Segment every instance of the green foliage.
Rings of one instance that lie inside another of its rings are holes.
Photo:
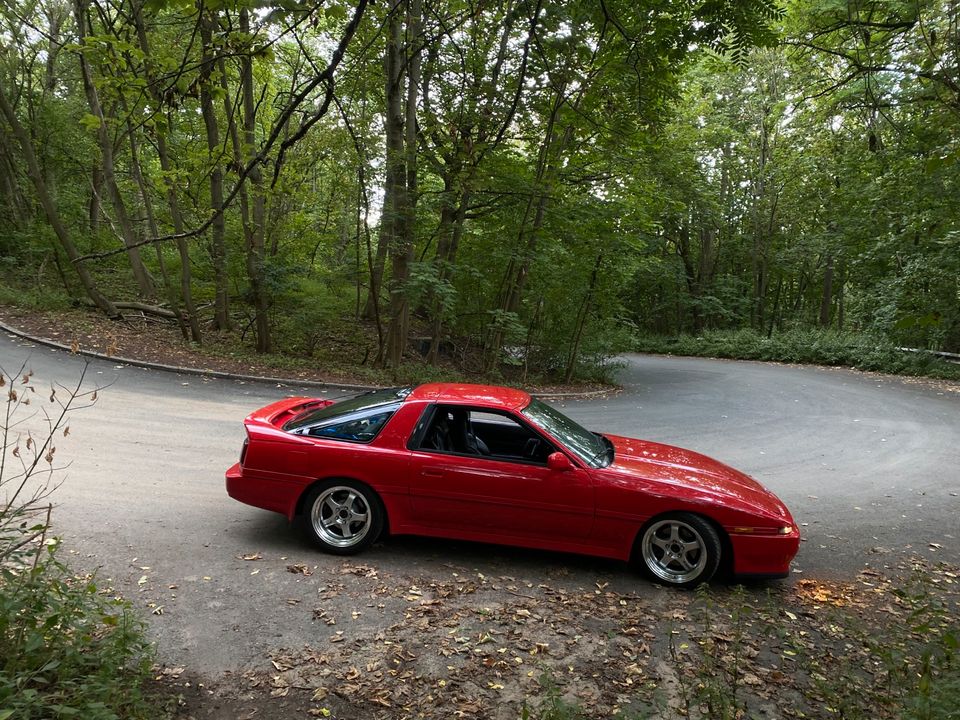
[[[276,272],[272,274],[276,300],[272,311],[277,339],[280,347],[294,355],[309,356],[318,350],[326,332],[344,317],[349,315],[355,300],[350,286],[338,279],[325,280],[298,273],[290,273],[281,275]]]
[[[910,628],[915,637],[922,638],[923,644],[915,663],[906,663],[899,649],[877,648],[884,656],[896,679],[905,689],[902,702],[904,720],[949,720],[957,717],[957,711],[960,706],[960,635],[956,623],[956,609],[943,599],[923,574],[918,573],[910,584],[896,593],[902,602],[911,609]]]
[[[22,288],[0,281],[0,305],[8,305],[41,310],[61,310],[70,307],[70,298],[59,288],[46,284],[28,288]]]
[[[187,271],[201,326],[209,327],[215,298],[229,303],[243,342],[267,350],[313,357],[346,324],[360,322],[353,362],[374,362],[389,323],[402,323],[409,363],[423,335],[460,351],[435,360],[491,376],[605,376],[611,356],[629,345],[631,328],[656,336],[751,328],[760,334],[818,327],[867,333],[864,342],[960,352],[960,245],[958,136],[955,12],[945,0],[863,2],[743,0],[489,4],[425,3],[421,28],[403,27],[405,61],[417,56],[421,74],[414,94],[416,119],[405,179],[412,205],[398,237],[383,215],[385,95],[382,31],[392,4],[368,6],[336,74],[336,101],[326,105],[325,86],[309,84],[329,59],[315,49],[337,46],[357,6],[337,0],[315,7],[292,1],[262,12],[250,1],[206,3],[219,21],[206,49],[198,41],[197,4],[178,0],[153,0],[114,17],[100,2],[89,5],[90,25],[75,46],[70,7],[43,8],[19,0],[0,13],[5,94],[25,127],[58,214],[81,253],[118,253],[84,265],[108,296],[122,300],[140,292],[121,247],[118,204],[105,183],[105,162],[79,61],[85,59],[111,139],[117,188],[136,239],[200,227],[211,218],[215,170],[232,200],[224,215],[223,262],[210,229],[188,239],[186,264],[170,242],[140,249],[159,292],[143,301],[182,302],[181,271]],[[37,276],[37,303],[52,285],[72,296],[81,292],[72,267],[53,250],[61,240],[46,226],[23,155],[5,120],[0,131],[0,259],[7,278]],[[823,349],[824,360],[890,368],[895,358]],[[261,181],[242,169],[262,152]],[[367,297],[381,268],[376,314]],[[408,303],[410,317],[387,309],[398,297]]]
[[[72,391],[61,386],[50,389],[49,396],[36,391],[30,370],[22,365],[16,373],[0,372],[0,381],[6,397],[0,436],[4,458],[0,466],[0,717],[33,720],[76,717],[97,720],[121,720],[156,717],[156,710],[141,692],[152,665],[152,649],[145,636],[145,626],[126,602],[98,588],[92,577],[77,577],[58,558],[59,541],[48,536],[51,509],[49,498],[57,484],[56,442],[67,435],[69,414],[79,405],[96,401],[96,391],[81,390],[84,374]],[[42,418],[41,432],[27,423]]]
[[[809,330],[792,330],[768,335],[744,328],[737,331],[706,331],[698,335],[686,334],[674,337],[647,335],[639,336],[634,347],[636,351],[694,356],[827,365],[841,365],[865,370],[907,375],[921,375],[947,379],[960,379],[960,365],[949,363],[930,353],[902,351],[883,337],[863,333]]]
[[[551,671],[547,669],[542,672],[539,681],[541,689],[541,696],[534,705],[532,709],[525,704],[521,710],[520,720],[586,720],[589,716],[586,710],[574,702],[570,702],[563,697],[562,691],[556,682]]]
[[[50,542],[25,566],[7,561],[0,570],[0,716],[29,720],[76,717],[103,720],[156,717],[156,710],[143,695],[142,686],[149,676],[153,650],[145,638],[145,628],[127,603],[103,593],[90,578],[76,577],[57,558],[58,543]]]
[[[441,273],[441,263],[435,263],[417,262],[411,267],[410,276],[404,286],[404,292],[413,306],[417,307],[435,304],[433,311],[445,319],[450,319],[453,314],[457,301],[457,287]]]

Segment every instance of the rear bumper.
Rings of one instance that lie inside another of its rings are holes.
[[[733,573],[739,577],[768,578],[783,578],[790,574],[790,564],[799,549],[800,539],[799,534],[781,536],[771,535],[739,535],[730,533],[730,538],[733,549],[734,566]]]
[[[269,477],[259,473],[255,477],[245,472],[240,463],[236,463],[226,471],[225,480],[227,494],[232,498],[246,504],[283,514],[292,520],[296,509],[296,504],[302,489],[302,484]]]

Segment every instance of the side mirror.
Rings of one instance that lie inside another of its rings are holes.
[[[547,457],[547,464],[550,469],[554,471],[567,471],[573,469],[573,465],[567,456],[561,452],[554,452]]]

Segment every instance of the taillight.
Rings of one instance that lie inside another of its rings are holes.
[[[249,443],[249,439],[248,437],[244,439],[240,455],[240,460],[239,460],[241,467],[244,463],[246,454]]]

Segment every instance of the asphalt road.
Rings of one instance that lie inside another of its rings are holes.
[[[270,647],[301,647],[322,634],[308,609],[331,579],[321,571],[332,559],[313,550],[280,516],[236,503],[224,494],[223,471],[237,459],[243,437],[241,420],[249,411],[285,395],[320,393],[288,386],[208,379],[91,361],[85,386],[106,385],[96,405],[73,416],[70,436],[58,440],[57,458],[71,463],[55,496],[54,524],[77,568],[96,570],[101,584],[115,589],[149,612],[161,659],[214,675],[259,664]],[[846,578],[867,565],[882,568],[915,554],[960,563],[960,392],[932,384],[840,370],[698,359],[628,356],[621,374],[624,391],[615,397],[555,403],[593,429],[672,443],[704,452],[752,474],[777,493],[792,510],[805,535],[792,577]],[[507,574],[533,582],[545,575],[577,588],[608,582],[611,588],[638,593],[662,593],[618,563],[554,554],[421,539],[393,538],[358,558],[398,582],[422,583],[458,571]],[[85,362],[80,358],[4,336],[0,338],[0,365],[9,374],[26,361],[39,392],[53,383],[75,384]],[[368,603],[369,612],[353,614],[372,631],[391,609]],[[311,576],[287,572],[287,565],[300,563],[319,569]],[[262,561],[244,561],[241,556],[260,552]]]

